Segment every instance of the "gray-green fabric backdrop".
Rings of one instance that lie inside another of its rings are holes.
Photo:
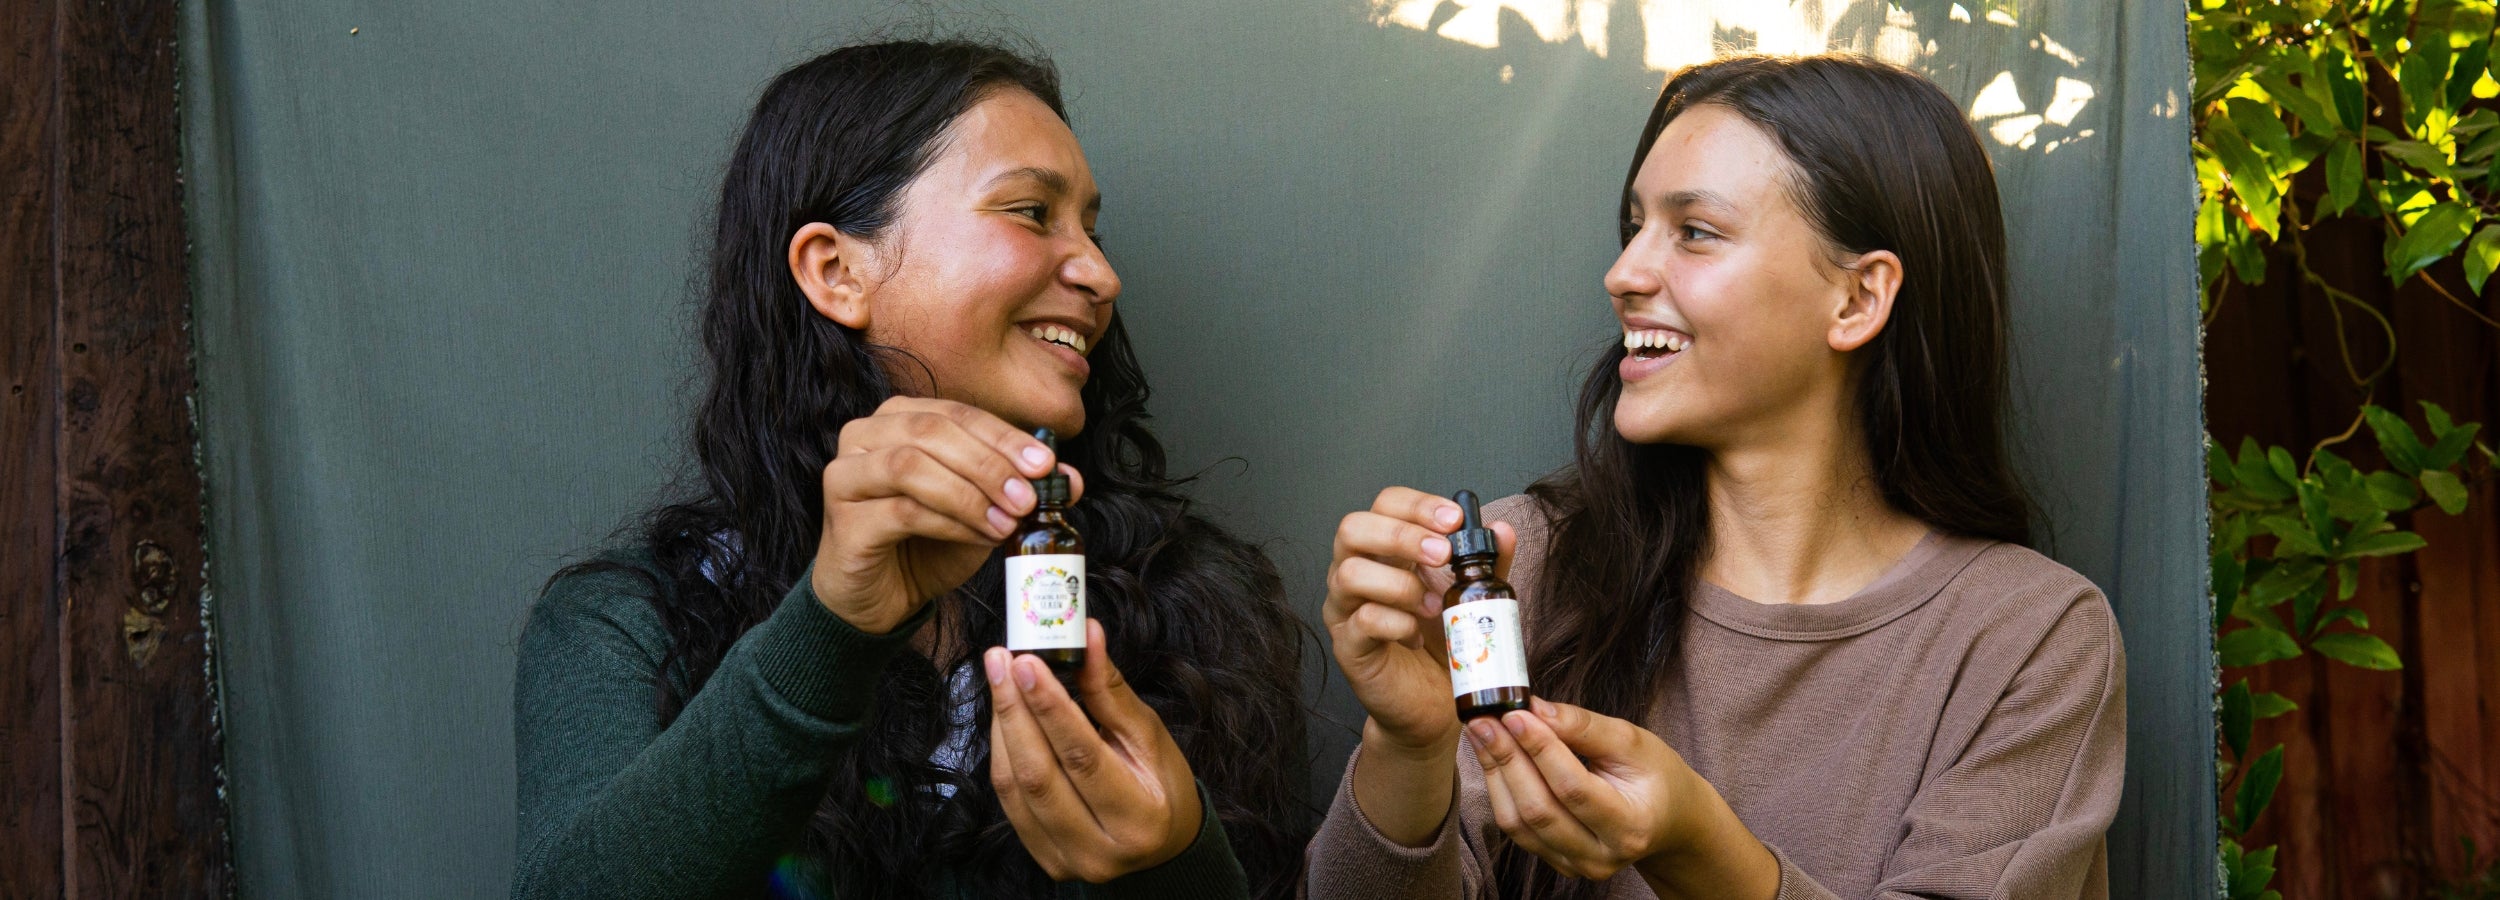
[[[183,95],[196,261],[201,426],[236,856],[246,897],[485,897],[504,893],[513,852],[510,682],[515,636],[536,585],[649,497],[671,462],[688,359],[686,282],[704,205],[743,111],[768,76],[814,51],[902,20],[1016,29],[1053,53],[1066,71],[1075,126],[1110,198],[1103,222],[1128,289],[1121,303],[1156,385],[1160,430],[1222,520],[1268,544],[1306,611],[1316,602],[1332,523],[1388,483],[1507,494],[1564,460],[1573,375],[1613,332],[1598,279],[1614,253],[1613,204],[1630,146],[1664,70],[1721,48],[1855,47],[1915,64],[1969,104],[1999,166],[2015,250],[2021,452],[2054,527],[2054,553],[2110,590],[2130,652],[2130,786],[2111,852],[2120,897],[2211,896],[2213,815],[2198,378],[2182,6],[2177,2],[2079,0],[1741,3],[1704,0],[1150,0],[925,7],[835,1],[623,4],[189,2]],[[1320,781],[1341,765],[1352,731],[1317,727]],[[1359,721],[1341,687],[1319,701],[1337,723]]]

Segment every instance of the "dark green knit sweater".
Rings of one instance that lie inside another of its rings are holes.
[[[514,898],[839,897],[838,886],[773,884],[776,861],[795,848],[840,759],[862,734],[879,674],[929,614],[928,609],[887,635],[866,635],[822,607],[803,578],[770,617],[741,637],[675,720],[662,729],[654,707],[654,679],[670,640],[638,577],[613,571],[567,577],[553,585],[532,610],[519,650],[515,697],[519,859],[513,882]],[[1169,862],[1101,885],[1060,884],[1057,898],[1222,900],[1248,897],[1247,880],[1208,801],[1196,843]],[[812,867],[789,867],[782,879]]]

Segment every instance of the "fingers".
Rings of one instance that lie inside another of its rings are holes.
[[[1622,794],[1588,770],[1568,746],[1563,743],[1538,715],[1522,711],[1505,713],[1500,720],[1521,754],[1520,760],[1535,769],[1553,797],[1574,818],[1595,834],[1612,834],[1620,830],[1629,818]]]
[[[982,659],[992,696],[993,787],[1003,800],[1011,795],[1023,805],[1040,829],[1087,834],[1101,830],[1093,815],[1078,796],[1033,711],[1027,705],[1023,682],[1046,680],[1015,671],[1017,661],[1004,648],[991,648]],[[1039,666],[1037,658],[1022,661]]]
[[[1386,562],[1434,566],[1447,565],[1451,548],[1443,534],[1416,522],[1373,511],[1357,511],[1344,517],[1337,532],[1333,559],[1341,560],[1357,556],[1369,557]]]
[[[1103,817],[1093,813],[1096,809],[1137,807],[1149,792],[1118,751],[1105,740],[1093,723],[1040,659],[1027,655],[1011,658],[1012,675],[1027,709],[1057,767],[1076,792],[1078,802],[1099,822]]]
[[[1463,515],[1457,503],[1444,497],[1404,487],[1389,487],[1377,495],[1370,511],[1377,514],[1429,527],[1438,534],[1450,534],[1462,525]]]
[[[894,397],[880,405],[877,415],[871,417],[922,415],[935,416],[955,425],[979,443],[986,445],[1014,461],[1015,469],[1028,478],[1038,478],[1050,473],[1056,460],[1054,454],[1029,433],[982,409],[958,402],[932,398]],[[911,423],[918,427],[927,427],[925,423]]]
[[[824,471],[824,492],[829,507],[863,503],[862,510],[874,513],[847,527],[864,529],[866,535],[884,535],[890,539],[918,535],[966,543],[994,544],[1012,533],[1016,519],[994,503],[989,494],[918,446],[901,446],[833,462]],[[937,523],[932,516],[960,525],[953,529]]]
[[[1594,833],[1556,798],[1541,771],[1498,719],[1482,718],[1469,724],[1468,732],[1477,742],[1477,757],[1484,767],[1489,798],[1499,781],[1504,801],[1495,808],[1496,824],[1525,848],[1575,877],[1598,879],[1610,877],[1619,866],[1607,861],[1613,857]]]
[[[1013,430],[986,412],[952,402],[936,408],[909,408],[890,400],[878,414],[853,420],[844,426],[835,463],[829,469],[839,468],[865,489],[883,481],[898,482],[915,475],[951,473],[987,499],[986,505],[998,508],[997,518],[1009,522],[1032,509],[1036,496],[1029,479],[1052,471],[1050,453],[1036,440]],[[919,461],[922,456],[938,465],[930,473]],[[981,434],[985,430],[1005,430],[1005,434]]]

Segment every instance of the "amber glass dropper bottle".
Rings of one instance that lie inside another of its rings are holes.
[[[1077,671],[1084,662],[1086,638],[1086,571],[1083,536],[1064,518],[1071,494],[1068,476],[1057,472],[1030,481],[1038,498],[1035,509],[1023,519],[1006,544],[1004,614],[1007,621],[1007,648],[1014,653],[1032,653],[1062,676]],[[1032,435],[1057,454],[1055,435],[1047,428],[1036,428]]]
[[[1498,552],[1495,534],[1483,524],[1476,494],[1462,489],[1451,498],[1462,507],[1462,528],[1450,538],[1452,572],[1456,579],[1445,595],[1442,616],[1458,718],[1462,721],[1528,708],[1529,692],[1525,651],[1521,638],[1518,604],[1512,586],[1495,575]]]

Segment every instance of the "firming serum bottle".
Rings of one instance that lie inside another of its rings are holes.
[[[1030,480],[1038,499],[1034,510],[1023,518],[1007,543],[1008,555],[1004,558],[1005,588],[1006,647],[1013,653],[1030,653],[1042,659],[1054,672],[1064,675],[1077,671],[1084,663],[1086,639],[1086,566],[1083,537],[1064,518],[1070,492],[1068,476],[1055,471],[1048,476]],[[1047,428],[1037,428],[1032,434],[1056,454],[1056,436]]]
[[[1498,553],[1495,534],[1483,525],[1477,495],[1463,489],[1452,496],[1464,512],[1462,528],[1450,538],[1454,584],[1446,591],[1441,617],[1447,643],[1451,680],[1460,721],[1528,708],[1529,683],[1517,601],[1511,585],[1494,575]]]

